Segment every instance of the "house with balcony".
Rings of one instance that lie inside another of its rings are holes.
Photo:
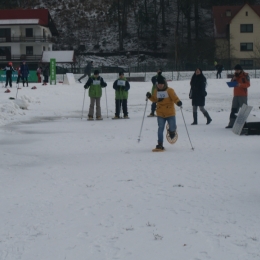
[[[9,10],[0,10],[0,66],[3,67],[7,62],[12,61],[15,67],[25,60],[32,69],[36,69],[40,61],[41,63],[42,53],[45,51],[52,51],[54,41],[54,37],[58,36],[58,32],[48,10],[46,9],[27,9],[25,10],[15,9]]]
[[[260,5],[253,5],[245,4],[238,6],[214,6],[213,9],[214,31],[216,50],[216,60],[224,64],[228,67],[232,67],[238,63],[247,68],[251,68],[254,66],[259,66],[260,64]]]

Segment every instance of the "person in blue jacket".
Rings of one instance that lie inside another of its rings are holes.
[[[27,85],[28,88],[28,82],[29,70],[28,66],[24,60],[21,66],[21,70],[20,74],[21,72],[21,76],[23,83],[23,88],[26,81]]]

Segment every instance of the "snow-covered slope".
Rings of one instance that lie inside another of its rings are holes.
[[[140,143],[137,142],[146,104],[145,95],[151,88],[151,82],[131,83],[128,102],[130,120],[110,120],[114,113],[114,92],[112,88],[113,78],[103,75],[109,86],[104,90],[101,101],[103,121],[87,121],[89,99],[86,94],[83,117],[81,120],[84,92],[83,84],[47,86],[41,86],[37,82],[35,90],[25,87],[18,91],[18,98],[26,100],[29,105],[27,110],[22,110],[8,97],[15,97],[16,91],[14,87],[8,95],[1,87],[0,102],[0,206],[0,260],[52,260],[119,259],[130,260],[134,259],[155,260],[190,259],[194,260],[203,259],[255,260],[260,258],[259,189],[259,136],[237,136],[230,130],[224,128],[228,122],[233,91],[227,87],[225,80],[208,79],[206,108],[214,121],[209,125],[205,125],[206,119],[199,113],[199,125],[191,127],[192,117],[192,107],[188,97],[189,87],[189,80],[168,82],[183,102],[183,113],[192,143],[196,150],[191,149],[181,111],[177,108],[177,120],[179,139],[173,146],[165,141],[166,152],[160,153],[151,153],[157,141],[157,125],[156,118],[145,118]],[[254,107],[252,113],[260,118],[259,104],[260,96],[258,87],[260,83],[259,79],[252,79],[249,91],[249,104]],[[145,114],[151,113],[149,102]]]

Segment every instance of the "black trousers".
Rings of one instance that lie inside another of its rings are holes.
[[[117,100],[116,98],[115,102],[116,110],[115,115],[119,117],[121,109],[121,105],[122,107],[122,108],[124,116],[128,116],[127,101],[127,99]]]
[[[28,77],[22,77],[23,85],[23,87],[26,81],[27,85],[28,87]]]
[[[8,86],[8,82],[11,88],[12,86],[12,75],[6,75],[6,86]]]
[[[17,85],[20,81],[21,77],[21,75],[18,75],[17,80]]]

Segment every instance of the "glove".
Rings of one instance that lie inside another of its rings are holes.
[[[177,106],[181,107],[182,106],[182,102],[180,101],[178,101],[177,104]]]
[[[105,83],[104,81],[103,87],[106,87],[107,85],[106,81]]]
[[[84,84],[84,88],[87,89],[90,87],[86,85],[85,86]]]
[[[152,96],[150,92],[147,92],[146,95],[147,98],[151,98],[151,96]]]

